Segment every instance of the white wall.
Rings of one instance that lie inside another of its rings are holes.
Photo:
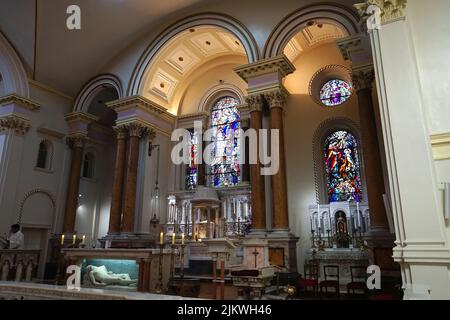
[[[356,94],[346,103],[340,106],[331,108],[319,105],[309,95],[309,83],[315,73],[322,68],[328,65],[337,64],[347,66],[335,44],[328,44],[301,55],[294,63],[297,70],[286,79],[285,85],[291,94],[286,106],[285,121],[285,137],[288,192],[288,206],[291,232],[300,237],[297,249],[299,271],[303,269],[305,253],[311,246],[310,236],[311,238],[308,206],[316,203],[316,193],[314,171],[313,138],[316,130],[326,120],[338,117],[346,117],[358,123],[358,107]]]

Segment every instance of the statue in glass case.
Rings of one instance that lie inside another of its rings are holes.
[[[107,269],[104,265],[98,267],[90,265],[86,267],[87,274],[91,283],[96,287],[105,287],[111,285],[115,285],[131,287],[137,287],[137,279],[131,279],[129,274],[115,274]]]

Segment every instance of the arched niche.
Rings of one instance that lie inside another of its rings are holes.
[[[36,189],[31,191],[25,195],[20,204],[18,222],[23,225],[32,225],[30,226],[52,229],[54,223],[56,202],[54,196],[49,192],[45,190],[40,189]]]

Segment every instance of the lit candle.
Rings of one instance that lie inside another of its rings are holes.
[[[174,233],[172,233],[172,245],[175,245],[176,238],[176,234]]]
[[[76,242],[76,236],[74,233],[73,238],[73,242],[72,242],[74,246]]]
[[[186,244],[185,243],[185,235],[183,232],[181,237],[182,241],[182,245]]]
[[[82,245],[85,245],[86,236],[84,234],[82,237]]]
[[[65,235],[63,233],[61,236],[61,245],[65,245],[64,244]]]
[[[160,234],[160,244],[163,245],[164,243],[164,235],[162,231]]]

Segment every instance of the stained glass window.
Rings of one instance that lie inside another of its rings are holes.
[[[217,101],[212,108],[211,123],[211,128],[213,129],[212,140],[212,160],[210,176],[212,186],[217,187],[236,185],[240,182],[241,177],[240,173],[239,158],[240,151],[239,134],[239,130],[241,127],[239,111],[237,110],[238,100],[232,97],[224,97]]]
[[[324,105],[329,106],[336,106],[341,104],[347,101],[350,97],[352,93],[352,85],[342,80],[335,79],[325,83],[320,92],[320,99]]]
[[[189,190],[195,189],[197,185],[197,173],[198,171],[197,166],[195,163],[195,158],[197,154],[198,149],[198,138],[196,134],[195,136],[195,133],[191,131],[190,133],[189,146],[189,165],[187,166],[186,173],[186,188]]]
[[[357,141],[353,135],[346,131],[336,131],[329,136],[325,142],[324,155],[326,170],[328,197],[330,202],[349,201],[353,201],[360,202],[362,194],[360,172],[360,165],[357,147]]]

